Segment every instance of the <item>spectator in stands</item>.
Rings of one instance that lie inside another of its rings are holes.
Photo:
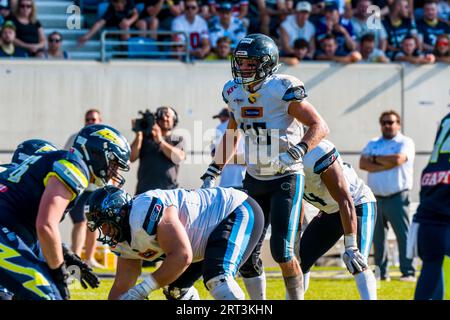
[[[219,5],[217,9],[218,15],[218,19],[213,19],[210,24],[209,29],[209,35],[212,48],[215,49],[219,38],[226,37],[231,41],[231,48],[234,49],[239,41],[246,36],[247,30],[243,22],[237,17],[232,15],[232,4],[228,2],[224,2]]]
[[[350,21],[346,19],[341,18],[338,9],[336,2],[332,1],[325,3],[325,12],[324,17],[320,19],[316,27],[316,38],[319,43],[324,37],[329,35],[333,35],[337,44],[338,52],[341,52],[347,54],[355,50],[356,48],[356,43],[354,37],[352,25]]]
[[[449,36],[445,34],[438,36],[433,54],[435,55],[436,61],[436,62],[449,63],[450,65],[450,57],[449,40]]]
[[[319,22],[322,17],[323,18],[325,11],[325,0],[310,0],[312,6],[310,15],[309,20],[315,27]]]
[[[249,0],[224,0],[232,4],[232,15],[240,20],[244,23],[246,28],[248,27],[248,22],[249,4]],[[209,0],[208,3],[209,3],[210,13],[211,16],[217,16],[219,7],[221,2],[225,2],[221,0]]]
[[[411,259],[407,259],[406,254],[407,237],[410,224],[409,212],[410,198],[410,193],[413,183],[413,174],[415,151],[414,143],[412,139],[403,135],[400,131],[401,125],[400,115],[394,109],[382,113],[379,120],[381,126],[382,136],[371,140],[363,150],[360,159],[360,169],[368,171],[368,185],[376,196],[377,204],[377,216],[375,225],[373,242],[375,254],[375,265],[379,267],[381,280],[389,280],[388,267],[388,246],[387,241],[388,221],[391,225],[397,238],[400,262],[401,280],[406,281],[415,281],[415,270]]]
[[[173,20],[184,12],[184,2],[180,0],[146,0],[146,8],[154,7],[151,9],[152,13],[158,11],[158,6],[161,5],[161,9],[157,15],[159,30],[166,31],[170,31],[171,29]],[[144,17],[145,13],[141,16]]]
[[[159,21],[158,16],[160,13],[164,4],[166,3],[166,0],[145,0],[144,5],[144,10],[140,13],[138,21],[136,23],[136,28],[139,30],[148,31],[146,30],[156,32],[149,35],[150,38],[155,40],[158,38],[156,33],[159,27]]]
[[[176,44],[171,46],[171,52],[174,53],[170,58],[174,58],[183,62],[188,62],[186,51],[186,44],[185,46],[186,40],[183,34],[177,34],[172,37],[172,41],[177,43]]]
[[[189,49],[192,56],[198,59],[203,59],[210,51],[210,45],[208,29],[206,21],[199,15],[198,16],[199,6],[197,0],[186,0],[185,5],[186,13],[179,16],[173,20],[172,27],[172,31],[185,32],[188,34],[189,40]]]
[[[16,28],[13,22],[7,20],[3,25],[1,29],[1,35],[0,33],[1,38],[0,49],[0,58],[10,57],[13,58],[23,58],[28,57],[27,52],[21,48],[15,46],[14,41],[16,37]]]
[[[310,56],[314,56],[315,48],[315,43],[314,39],[315,33],[315,27],[308,19],[312,8],[310,3],[306,1],[299,1],[295,8],[295,14],[287,17],[282,23],[279,29],[280,39],[282,51],[281,56],[290,56],[294,54],[294,42],[298,39],[304,39],[309,43],[309,47],[308,51]]]
[[[90,39],[99,31],[103,28],[112,29],[116,28],[121,30],[128,31],[136,22],[139,16],[137,10],[134,6],[134,2],[131,0],[111,0],[111,2],[103,16],[95,23],[87,33],[78,39],[79,45],[83,45]],[[123,42],[129,39],[129,34],[124,34],[119,36]]]
[[[131,154],[130,161],[134,162],[139,159],[138,178],[138,182],[136,190],[136,195],[152,189],[174,189],[178,187],[178,172],[180,163],[185,159],[184,144],[183,138],[172,134],[172,130],[176,125],[178,121],[178,117],[176,112],[172,107],[164,106],[156,110],[155,123],[150,134],[146,135],[141,131],[136,132],[136,136],[131,146]],[[135,119],[132,124],[135,128]]]
[[[375,48],[385,51],[387,46],[387,35],[386,31],[384,27],[379,19],[375,20],[369,20],[369,18],[373,13],[367,9],[372,5],[372,0],[357,0],[354,14],[351,20],[352,25],[355,36],[358,43],[364,35],[370,33],[374,35],[375,43]]]
[[[417,28],[422,44],[422,48],[424,51],[431,52],[433,51],[436,43],[437,37],[442,34],[450,34],[450,27],[448,22],[439,21],[438,17],[437,4],[434,0],[429,0],[424,5],[424,17],[417,22]]]
[[[226,36],[219,38],[217,41],[217,45],[214,49],[214,51],[209,54],[209,55],[204,59],[209,61],[216,60],[231,60],[232,55],[231,44],[231,40],[227,37]]]
[[[309,42],[304,39],[298,39],[294,41],[293,49],[293,53],[289,55],[281,56],[280,61],[286,64],[291,66],[300,63],[300,61],[308,60],[312,60],[309,55]]]
[[[59,32],[55,31],[48,35],[47,41],[48,45],[48,49],[39,56],[46,59],[68,59],[69,57],[68,53],[65,51],[61,49],[62,45],[63,38],[61,34]]]
[[[37,14],[35,4],[33,0],[20,0],[13,15],[7,19],[12,21],[16,27],[16,34],[15,45],[28,51],[29,56],[37,56],[39,52],[44,50],[45,46],[45,34],[40,22],[36,18]]]
[[[0,3],[0,27],[2,26],[6,18],[8,18],[10,15],[10,8],[8,0],[1,0]]]
[[[72,241],[71,246],[72,251],[81,257],[82,253],[83,245],[85,246],[85,257],[86,263],[92,267],[99,268],[105,268],[95,260],[96,241],[99,236],[98,230],[91,232],[87,227],[87,220],[85,214],[85,205],[89,198],[90,194],[98,188],[95,183],[90,183],[87,188],[76,201],[73,207],[70,209],[69,214],[73,223],[73,227],[71,237]],[[88,109],[85,114],[85,126],[102,123],[100,111],[96,109]],[[78,133],[76,133],[70,136],[64,147],[65,150],[70,150]]]
[[[258,18],[251,23],[258,23],[260,32],[273,37],[277,37],[278,29],[280,25],[289,14],[292,13],[292,1],[272,0],[256,0],[257,9],[258,13]]]
[[[445,21],[449,21],[450,19],[450,1],[446,0],[439,0],[438,5],[438,15],[440,20]]]
[[[361,37],[360,44],[360,52],[362,57],[361,61],[366,62],[374,62],[385,63],[389,62],[389,60],[386,56],[384,52],[378,48],[375,47],[375,38],[374,34],[370,33],[367,33]]]
[[[430,64],[435,62],[435,56],[431,53],[424,54],[418,49],[416,37],[408,36],[403,39],[402,43],[402,47],[401,51],[395,54],[395,61],[403,62],[407,62],[415,64]]]
[[[340,51],[336,41],[335,35],[331,34],[326,34],[320,42],[320,50],[317,49],[315,59],[316,60],[332,61],[342,63],[354,63],[360,61],[362,57],[360,53],[356,51],[353,51],[349,53],[342,51]]]
[[[390,6],[390,11],[389,15],[384,18],[382,22],[388,36],[387,55],[392,61],[396,53],[397,52],[401,51],[401,45],[404,38],[411,35],[417,38],[417,32],[413,19],[408,18],[409,14],[409,5],[407,0],[395,0]]]

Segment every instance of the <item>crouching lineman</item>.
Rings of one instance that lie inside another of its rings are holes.
[[[202,271],[203,281],[213,297],[219,300],[243,300],[245,295],[234,278],[241,264],[247,259],[261,237],[264,224],[264,219],[262,211],[258,204],[245,193],[231,188],[217,188],[189,191],[182,189],[149,191],[139,195],[132,199],[125,191],[112,186],[108,186],[94,192],[89,199],[88,226],[91,231],[99,229],[101,233],[99,241],[111,245],[114,252],[119,256],[118,260],[116,278],[109,294],[109,299],[134,300],[143,300],[153,291],[174,282],[188,267],[193,262],[203,261]],[[163,257],[162,265],[153,273],[145,277],[141,284],[135,285],[141,271],[142,260],[152,261]]]
[[[305,184],[304,200],[320,210],[319,214],[313,218],[306,228],[301,238],[299,254],[303,273],[305,278],[305,293],[308,286],[310,269],[319,258],[334,246],[337,241],[344,235],[345,252],[343,258],[347,268],[354,277],[361,299],[368,300],[376,300],[377,296],[376,287],[376,280],[372,271],[368,268],[367,261],[371,246],[376,214],[376,200],[371,190],[357,175],[353,168],[349,164],[344,163],[336,148],[330,141],[322,140],[318,146],[304,156]]]
[[[414,217],[408,238],[407,255],[411,259],[418,255],[422,261],[422,268],[415,292],[414,300],[442,300],[450,290],[450,158],[449,154],[450,146],[450,112],[442,119],[437,133],[434,147],[429,162],[422,172],[421,181],[420,204]]]
[[[20,165],[12,167],[0,173],[0,284],[13,293],[16,299],[49,300],[69,299],[70,295],[67,286],[68,273],[64,262],[82,266],[81,261],[67,250],[63,250],[58,226],[63,217],[65,210],[69,208],[80,193],[86,188],[89,181],[97,181],[104,184],[111,179],[123,184],[124,180],[118,173],[118,169],[127,170],[130,153],[128,142],[117,130],[105,125],[94,125],[83,128],[78,134],[71,151],[54,151],[35,154],[25,159]],[[94,286],[97,280],[88,269],[81,268],[81,278]]]

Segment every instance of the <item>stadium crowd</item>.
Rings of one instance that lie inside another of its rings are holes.
[[[384,63],[392,61],[426,64],[438,62],[450,63],[449,39],[450,31],[449,18],[450,6],[448,1],[439,0],[310,0],[306,1],[244,0],[111,0],[109,4],[101,1],[95,9],[98,19],[93,24],[84,26],[90,30],[77,39],[80,47],[102,30],[132,30],[151,31],[137,36],[151,43],[155,40],[172,42],[172,45],[158,47],[154,50],[165,50],[180,54],[171,56],[185,61],[182,52],[189,50],[191,58],[195,60],[228,60],[238,41],[247,34],[260,32],[273,38],[281,49],[282,62],[292,66],[304,60],[333,61],[343,63],[354,63],[359,61]],[[37,18],[36,6],[34,0],[3,0],[0,5],[1,42],[0,57],[69,58],[68,54],[61,49],[63,39],[60,33],[51,33],[46,40],[43,27]],[[182,34],[162,35],[158,31],[184,32],[190,38],[186,40]],[[126,33],[119,36],[121,40],[126,41],[135,36]],[[172,41],[179,42],[175,46]]]

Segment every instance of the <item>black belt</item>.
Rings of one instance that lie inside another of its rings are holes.
[[[404,189],[404,190],[397,192],[393,194],[387,196],[383,196],[375,195],[375,197],[384,199],[387,198],[391,198],[400,194],[406,191],[409,191],[409,189]]]

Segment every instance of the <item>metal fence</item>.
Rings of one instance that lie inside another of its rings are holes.
[[[143,58],[152,59],[150,58],[160,59],[178,59],[184,62],[191,62],[189,50],[189,36],[184,32],[159,31],[121,30],[104,30],[101,34],[101,61],[105,62],[111,59],[118,58],[131,58],[136,59]],[[154,40],[147,36],[155,36],[158,38],[167,37],[167,41]],[[131,36],[126,40],[119,39],[124,35]],[[175,52],[176,47],[182,47]],[[174,41],[177,38],[181,40]]]

